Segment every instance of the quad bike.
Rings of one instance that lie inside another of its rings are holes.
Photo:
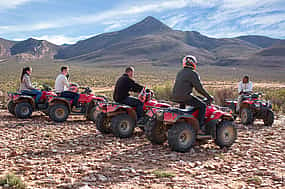
[[[92,90],[88,87],[80,87],[79,88],[77,84],[71,84],[69,91],[76,92],[76,93],[80,90],[78,89],[83,89],[84,91],[79,94],[78,105],[79,106],[73,107],[72,108],[73,100],[65,97],[59,96],[61,95],[51,98],[50,97],[49,103],[48,114],[51,120],[55,122],[65,122],[70,114],[77,115],[83,115],[85,116],[87,120],[95,120],[95,116],[97,115],[92,114],[97,112],[95,110],[97,102],[106,102],[107,100],[104,96],[100,96],[92,94]]]
[[[144,130],[144,125],[149,117],[145,115],[143,117],[143,123],[140,125],[136,125],[137,117],[135,108],[130,106],[118,103],[100,103],[97,108],[98,115],[96,119],[96,128],[102,133],[113,133],[117,137],[123,138],[127,138],[131,137],[136,126],[137,126]],[[138,98],[143,104],[144,115],[151,107],[155,107],[166,108],[171,106],[166,103],[158,101],[152,98],[154,94],[150,89],[143,88],[138,97]]]
[[[240,108],[238,113],[236,109],[238,101],[236,100],[226,100],[225,102],[226,106],[232,109],[233,114],[234,118],[239,116],[242,124],[247,125],[253,124],[254,120],[257,119],[263,119],[264,125],[267,126],[272,126],[274,122],[274,114],[272,109],[272,105],[269,101],[261,100],[262,93],[254,93],[252,94],[248,93],[246,94],[242,94],[241,99]]]
[[[10,113],[18,118],[28,118],[31,116],[33,111],[38,111],[47,112],[49,98],[50,98],[57,95],[55,93],[51,91],[51,88],[47,85],[43,85],[42,94],[40,99],[38,103],[35,102],[36,95],[29,95],[22,92],[10,93],[8,93],[8,96],[9,100],[7,106],[9,113]]]
[[[147,114],[150,118],[147,123],[145,127],[145,133],[148,139],[154,144],[163,144],[167,139],[170,148],[174,151],[181,152],[186,152],[190,150],[197,140],[205,142],[210,139],[214,140],[216,144],[222,148],[225,147],[229,147],[235,142],[237,135],[237,131],[234,124],[234,120],[231,114],[223,110],[226,108],[221,107],[208,103],[206,108],[205,121],[205,135],[201,135],[197,134],[199,130],[199,122],[197,119],[198,113],[198,109],[191,107],[185,109],[181,109],[172,107],[165,109],[160,109],[155,107],[150,109]]]

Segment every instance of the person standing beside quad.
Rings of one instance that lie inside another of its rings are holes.
[[[253,89],[253,84],[250,80],[249,82],[249,76],[245,75],[242,80],[238,84],[238,92],[239,94],[238,101],[236,109],[236,112],[239,112],[240,106],[240,104],[243,98],[243,95],[252,93]]]
[[[117,80],[114,91],[113,96],[114,101],[119,103],[128,105],[132,107],[136,107],[137,119],[137,124],[141,124],[143,121],[142,116],[143,118],[143,103],[139,100],[137,98],[133,97],[130,96],[129,92],[136,92],[138,93],[144,88],[133,80],[134,74],[134,67],[130,66],[125,69],[125,73]]]
[[[75,106],[75,108],[78,104],[79,94],[75,92],[69,91],[68,90],[70,86],[69,82],[67,78],[68,75],[69,77],[68,68],[67,66],[62,66],[61,68],[61,72],[57,77],[55,83],[55,90],[58,95],[65,98],[73,99],[72,107],[73,106]]]
[[[176,102],[187,105],[190,105],[194,107],[199,109],[198,120],[200,125],[200,129],[198,133],[199,134],[204,134],[205,125],[205,121],[206,105],[203,101],[196,97],[192,95],[193,88],[195,88],[197,92],[198,92],[208,99],[209,101],[213,101],[213,97],[209,95],[207,91],[204,88],[200,80],[200,76],[196,70],[197,61],[195,57],[190,55],[188,55],[183,58],[183,69],[178,72],[173,89],[173,100]]]
[[[21,80],[20,87],[20,92],[26,95],[31,95],[31,96],[35,95],[36,96],[35,101],[35,103],[38,103],[41,97],[42,93],[41,91],[33,87],[31,81],[30,76],[32,72],[32,68],[30,67],[24,67],[22,71],[21,77],[20,82]]]

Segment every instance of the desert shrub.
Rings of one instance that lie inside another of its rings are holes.
[[[159,85],[154,86],[152,89],[154,92],[157,99],[170,100],[171,100],[172,94],[173,83],[171,82],[166,82],[165,84]]]
[[[0,178],[0,186],[2,186],[10,188],[22,189],[26,188],[25,184],[23,182],[20,177],[17,176],[12,173],[10,173],[4,176],[5,177]]]
[[[237,97],[237,93],[235,92],[230,88],[224,88],[220,89],[215,89],[213,94],[214,94],[216,104],[221,105],[223,106],[226,99],[232,99],[236,97]]]
[[[265,99],[270,100],[273,105],[273,110],[278,112],[282,112],[285,113],[285,88],[281,88],[281,89],[270,90],[266,90],[268,91],[264,93],[265,95]]]

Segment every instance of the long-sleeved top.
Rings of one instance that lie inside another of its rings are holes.
[[[138,84],[126,74],[123,74],[117,81],[116,83],[114,92],[113,97],[116,102],[120,102],[129,96],[131,95],[129,93],[130,91],[135,92],[140,92],[143,88],[142,86]]]
[[[55,89],[56,93],[60,93],[68,89],[69,85],[69,83],[65,75],[61,73],[57,76],[55,83]]]
[[[253,84],[250,80],[248,83],[243,83],[241,80],[238,85],[238,93],[245,92],[252,92],[253,88]]]
[[[186,67],[184,68],[178,72],[173,89],[173,96],[174,100],[179,101],[183,101],[189,99],[189,97],[193,91],[193,88],[195,88],[197,92],[198,92],[204,96],[209,99],[211,99],[211,97],[205,89],[201,83],[199,74],[194,70],[191,68]]]
[[[32,85],[30,78],[31,77],[27,74],[24,74],[22,81],[20,85],[20,91],[27,90],[35,90],[35,89]]]

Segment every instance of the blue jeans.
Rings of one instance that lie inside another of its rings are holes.
[[[143,103],[136,98],[132,97],[128,97],[126,98],[120,102],[127,105],[128,105],[132,107],[136,107],[137,119],[140,120],[138,119],[142,118],[143,114]]]
[[[67,98],[71,100],[73,100],[72,106],[77,106],[78,104],[78,102],[80,95],[77,93],[69,91],[63,91],[60,96],[66,98]]]
[[[35,103],[38,103],[41,97],[42,93],[40,90],[32,89],[34,90],[26,90],[20,91],[24,94],[30,96],[36,96],[35,101]]]

